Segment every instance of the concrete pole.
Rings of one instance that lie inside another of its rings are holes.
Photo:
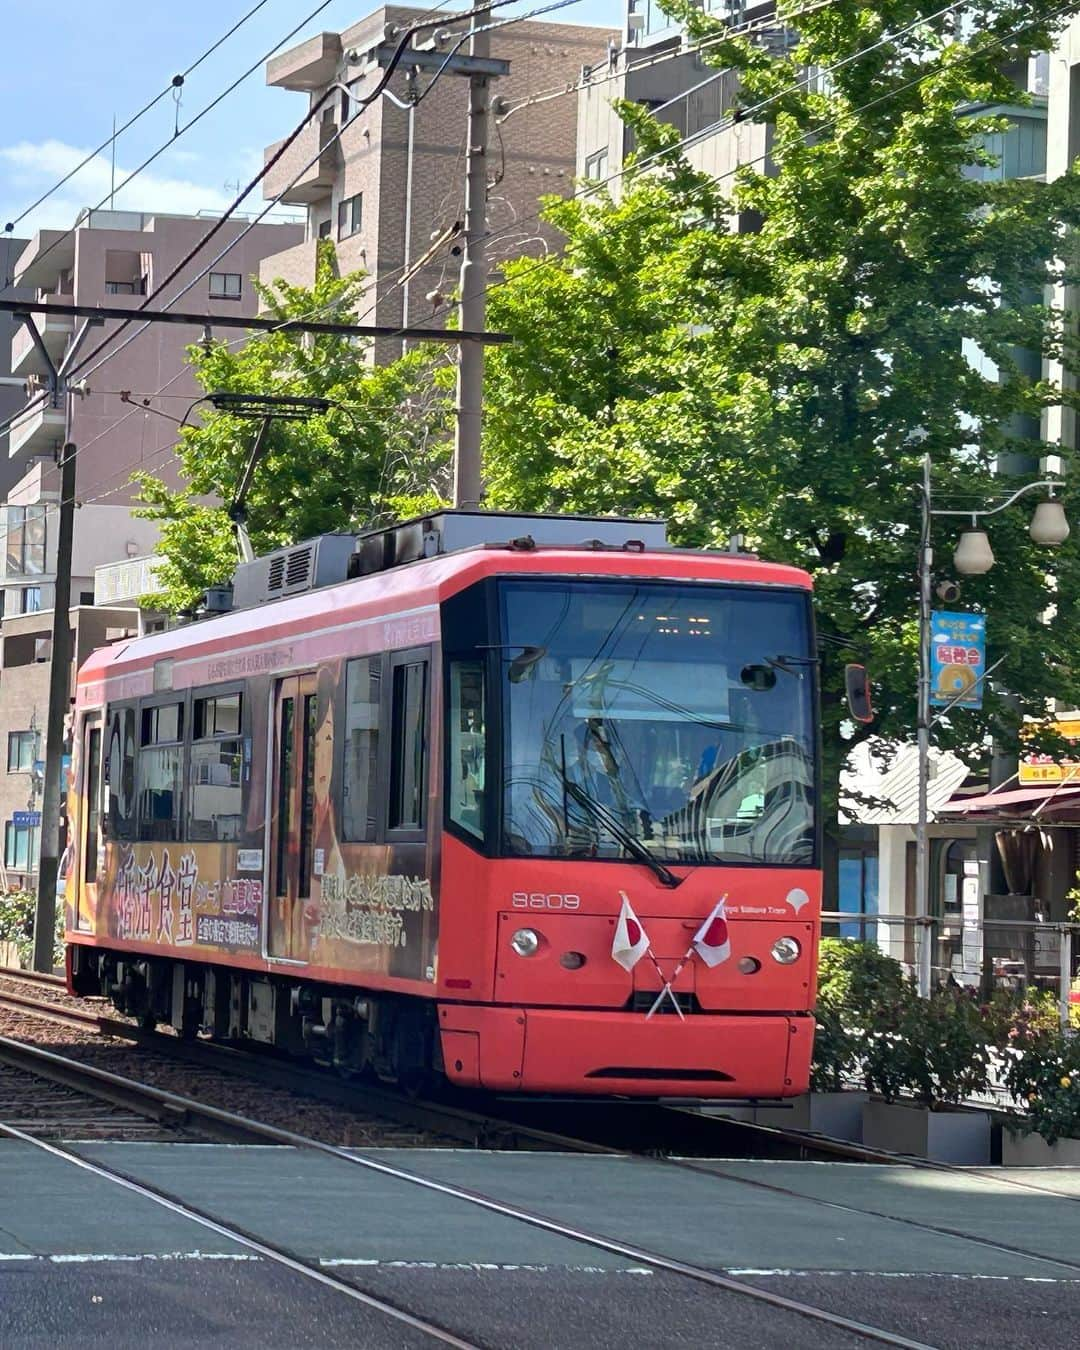
[[[67,392],[65,435],[59,459],[60,481],[56,575],[53,616],[42,811],[41,841],[34,934],[33,966],[36,971],[47,972],[52,970],[60,844],[61,775],[65,721],[70,707],[71,666],[70,593],[76,482],[76,448],[71,441],[73,395]]]
[[[460,329],[482,331],[486,322],[486,296],[488,269],[486,256],[487,210],[487,146],[490,103],[490,77],[476,74],[469,76],[469,100],[464,223],[464,245],[460,281]],[[483,493],[481,466],[481,430],[484,366],[484,346],[478,342],[465,342],[459,348],[457,392],[457,418],[454,473],[454,506],[470,508],[478,507]],[[482,11],[473,15],[469,55],[487,58],[490,52],[489,33],[476,31],[488,23],[489,13]]]
[[[931,466],[929,454],[923,456],[923,478],[921,496],[921,525],[918,574],[919,588],[919,665],[917,727],[918,793],[916,834],[916,885],[915,904],[917,981],[919,994],[925,998],[930,993],[933,938],[929,918],[928,790],[930,737],[930,664],[932,555],[931,538]]]

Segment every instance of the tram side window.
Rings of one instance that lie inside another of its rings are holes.
[[[348,661],[346,665],[346,683],[343,790],[343,838],[350,842],[362,842],[375,838],[376,771],[378,750],[378,725],[382,662],[379,656]]]
[[[105,829],[106,837],[111,840],[130,840],[136,837],[135,771],[136,767],[136,711],[134,707],[118,707],[110,710],[108,724],[108,739],[106,748],[107,802]]]
[[[423,829],[424,765],[426,743],[427,661],[418,661],[399,665],[393,669],[390,792],[388,829]]]
[[[484,833],[485,741],[485,719],[483,665],[477,661],[453,661],[450,666],[449,755],[449,815],[453,822],[481,840]]]
[[[180,836],[181,808],[183,777],[183,704],[176,702],[142,709],[139,774],[139,838],[145,840],[176,841]]]
[[[192,740],[190,760],[188,838],[192,842],[236,840],[240,837],[243,826],[243,743],[239,734],[241,727],[241,693],[234,693],[194,699],[192,706]]]

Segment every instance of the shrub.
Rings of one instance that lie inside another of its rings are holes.
[[[33,954],[36,896],[33,892],[22,890],[0,894],[0,942],[11,942],[16,944],[20,966],[27,967],[31,966]],[[58,900],[53,961],[54,965],[62,965],[64,957],[64,904]]]
[[[907,1093],[928,1105],[955,1101],[987,1087],[990,1058],[988,1033],[977,1005],[964,991],[949,986],[935,991],[928,1000],[919,999],[914,983],[905,976],[900,963],[867,942],[827,939],[820,946],[818,1015],[823,1033],[816,1041],[812,1081],[815,1088],[835,1090],[854,1078],[891,1101]]]
[[[1037,1132],[1050,1144],[1063,1137],[1080,1137],[1080,1036],[1063,1030],[1058,1024],[1049,1027],[1030,1023],[1018,1024],[1005,1052],[1005,1084],[1025,1112],[1025,1133]]]

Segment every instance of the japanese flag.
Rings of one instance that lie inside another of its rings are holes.
[[[708,967],[712,968],[727,960],[732,955],[725,906],[726,894],[716,905],[694,936],[692,946]]]
[[[626,970],[630,971],[647,951],[649,946],[649,940],[640,922],[634,912],[625,893],[621,892],[622,905],[614,936],[612,951],[612,958]]]

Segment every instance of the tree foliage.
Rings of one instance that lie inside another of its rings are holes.
[[[429,350],[415,350],[387,365],[371,366],[366,349],[347,336],[267,331],[238,347],[224,341],[191,347],[188,356],[203,390],[326,398],[334,405],[325,414],[303,421],[274,420],[246,502],[248,530],[256,553],[328,531],[347,531],[428,507],[444,495],[448,485],[447,384],[453,372]],[[236,566],[237,552],[227,506],[235,497],[260,423],[200,405],[198,424],[183,428],[178,449],[182,487],[177,491],[153,475],[139,475],[141,514],[161,523],[158,574],[166,591],[153,602],[175,612],[189,609],[208,586],[227,580]],[[279,281],[269,287],[256,284],[266,312],[274,319],[316,318],[324,322],[354,323],[364,288],[363,274],[337,277],[332,243],[320,244],[314,287],[308,290]]]
[[[964,24],[928,0],[839,0],[799,10],[797,46],[779,55],[746,36],[727,36],[709,58],[739,73],[742,123],[772,123],[770,157],[717,180],[691,167],[673,131],[636,106],[620,109],[635,137],[636,157],[616,199],[606,188],[546,206],[546,216],[567,238],[561,256],[510,263],[489,304],[490,327],[512,331],[518,341],[489,353],[485,449],[491,506],[652,513],[669,518],[677,543],[722,544],[738,530],[767,558],[803,566],[813,574],[825,647],[826,742],[833,783],[843,754],[842,660],[865,657],[876,679],[878,737],[904,736],[915,721],[917,561],[922,454],[932,456],[935,507],[982,507],[1002,498],[1001,464],[1035,470],[1041,453],[1040,414],[1058,404],[1077,406],[1077,393],[1044,375],[1050,357],[1076,370],[1075,330],[1060,304],[1061,287],[1078,276],[1066,231],[1080,224],[1080,178],[1074,170],[1054,182],[1003,180],[989,146],[1008,126],[993,108],[1027,101],[1009,76],[1064,23],[1057,0],[985,1],[966,6]],[[1077,534],[1051,560],[1026,535],[1032,498],[995,517],[991,529],[998,566],[964,584],[962,605],[989,612],[990,660],[1005,657],[982,713],[955,714],[939,729],[941,742],[977,752],[989,732],[1014,743],[1024,714],[1042,715],[1051,696],[1080,704]],[[685,0],[668,0],[664,7],[696,37],[721,38],[723,25]],[[960,520],[934,522],[939,577],[946,574]],[[1080,494],[1068,485],[1063,496],[1074,519]],[[738,234],[731,223],[740,216],[758,227]]]

